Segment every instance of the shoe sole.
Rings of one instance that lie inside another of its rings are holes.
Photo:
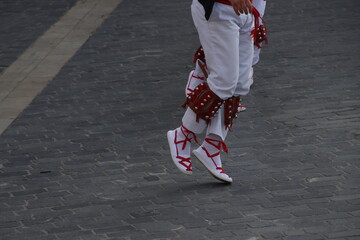
[[[241,112],[242,112],[246,110],[246,107],[245,106],[243,107],[238,111]]]
[[[228,181],[224,179],[218,177],[217,175],[210,171],[206,164],[202,161],[200,156],[196,155],[198,154],[194,149],[193,153],[197,159],[201,162],[212,176],[216,179],[225,183],[230,184],[232,183],[232,179],[231,181]]]
[[[177,164],[177,158],[172,155],[172,152],[176,152],[176,149],[173,149],[173,144],[172,144],[174,140],[171,135],[173,131],[172,132],[171,130],[167,132],[167,138],[170,149],[171,156],[172,160],[173,161],[175,165],[180,171],[181,172],[187,175],[191,175],[192,173],[192,171],[190,172],[184,170],[180,168]]]

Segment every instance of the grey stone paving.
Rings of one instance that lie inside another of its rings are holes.
[[[33,0],[29,1],[23,0],[0,0],[0,37],[1,41],[0,50],[0,73],[14,61],[30,44],[61,17],[68,9],[72,7],[76,0]]]
[[[190,177],[181,174],[171,162],[165,137],[166,131],[179,125],[182,114],[183,89],[188,73],[192,67],[192,54],[198,43],[189,12],[190,1],[125,0],[48,86],[0,137],[0,239],[118,239],[122,240],[153,239],[242,239],[247,240],[264,239],[301,240],[334,239],[351,240],[360,239],[359,108],[359,35],[359,1],[315,0],[281,0],[268,2],[267,20],[271,30],[270,43],[264,50],[261,61],[257,67],[255,84],[250,95],[244,100],[249,109],[240,116],[228,138],[229,156],[223,158],[224,164],[235,180],[232,185],[223,185],[211,177],[199,163],[194,162],[194,174]]]

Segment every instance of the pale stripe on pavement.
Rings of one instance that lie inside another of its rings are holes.
[[[53,25],[41,36],[14,62],[7,68],[3,72],[0,76],[0,135],[12,122],[31,102],[56,75],[67,62],[111,13],[122,0],[79,0],[58,22]]]

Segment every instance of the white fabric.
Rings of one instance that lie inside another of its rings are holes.
[[[261,48],[258,48],[258,47],[254,45],[254,54],[253,61],[252,65],[254,66],[255,65],[259,62],[260,58],[260,56]],[[259,44],[262,45],[262,43]]]
[[[210,89],[222,99],[226,99],[235,95],[240,96],[246,95],[249,91],[252,81],[253,39],[250,33],[254,26],[253,19],[253,15],[248,15],[242,14],[238,17],[231,6],[218,3],[214,4],[213,11],[208,21],[205,19],[203,6],[197,0],[193,0],[191,8],[192,12],[192,16],[199,35],[200,41],[205,53],[209,76],[207,80]],[[202,118],[196,123],[196,115],[189,107],[186,111],[182,120],[184,126],[191,131],[197,134],[201,133],[206,129],[207,135],[214,134],[218,136],[224,141],[228,132],[225,128],[223,107],[221,107],[216,116],[212,118],[209,126]]]
[[[205,121],[199,118],[199,122],[196,122],[196,114],[189,108],[188,107],[183,117],[182,122],[185,127],[196,134],[200,134],[204,132],[205,128],[206,129],[206,133],[207,135],[214,134],[220,137],[224,142],[228,132],[228,129],[225,129],[224,117],[223,106],[221,106],[218,111],[217,115],[211,119],[211,122],[207,125]]]
[[[174,163],[180,171],[186,174],[191,174],[192,172],[191,160],[186,161],[183,159],[190,159],[190,154],[191,146],[190,142],[185,142],[185,147],[183,150],[182,147],[184,146],[184,142],[186,138],[183,134],[181,130],[181,127],[177,128],[178,129],[168,131],[167,136],[171,154],[172,158],[172,159]]]
[[[220,150],[214,146],[210,144],[206,141],[204,141],[201,145],[201,147],[203,147],[207,150],[210,155],[213,155],[219,152]],[[222,162],[220,156],[220,155],[213,157],[213,159],[208,159],[205,161],[209,161],[211,164],[210,160],[211,162],[213,160],[215,165],[217,167],[222,167]],[[214,139],[215,140],[222,141],[222,139],[217,135],[211,134],[207,134],[206,138]]]
[[[185,88],[185,94],[187,97],[187,94],[191,93],[198,85],[205,81],[205,77],[199,65],[199,61],[201,60],[198,60],[195,65],[195,69],[189,73],[188,81]],[[203,79],[200,79],[201,78]]]
[[[204,74],[199,65],[199,63],[203,65],[204,67],[205,65],[206,64],[202,61],[198,59],[195,64],[194,75],[205,78]]]
[[[193,0],[191,8],[192,12],[192,16],[199,35],[200,41],[205,53],[207,65],[209,71],[208,84],[211,90],[217,94],[220,98],[225,99],[229,98],[235,95],[246,95],[249,91],[252,82],[251,77],[251,69],[253,57],[253,39],[250,33],[253,28],[253,15],[249,14],[248,15],[242,14],[239,16],[236,15],[232,7],[221,3],[215,3],[209,21],[205,19],[203,6],[197,0]]]
[[[219,180],[230,183],[233,181],[231,177],[219,166],[217,164],[217,160],[214,159],[216,158],[220,159],[219,156],[218,156],[214,158],[209,158],[207,154],[203,148],[201,146],[193,151],[193,153],[197,158],[208,170],[213,176]]]
[[[266,1],[264,0],[253,0],[253,1],[252,5],[257,9],[261,16],[262,17],[264,16],[266,5]]]

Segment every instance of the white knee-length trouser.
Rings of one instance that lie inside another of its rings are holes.
[[[209,75],[207,81],[210,89],[222,99],[226,99],[235,96],[244,96],[249,92],[252,81],[252,66],[254,50],[253,43],[253,39],[250,33],[254,26],[253,14],[247,14],[236,15],[232,7],[227,5],[215,2],[209,21],[205,20],[205,14],[203,6],[197,0],[193,0],[191,9],[193,20],[199,36],[200,41],[205,53],[207,66],[209,71]],[[219,108],[219,113],[211,119],[211,122],[208,126],[205,121],[201,119],[197,123],[195,114],[189,107],[183,118],[183,125],[191,131],[195,133],[201,133],[207,128],[207,134],[214,134],[220,136],[224,141],[229,130],[225,129],[223,108]]]

